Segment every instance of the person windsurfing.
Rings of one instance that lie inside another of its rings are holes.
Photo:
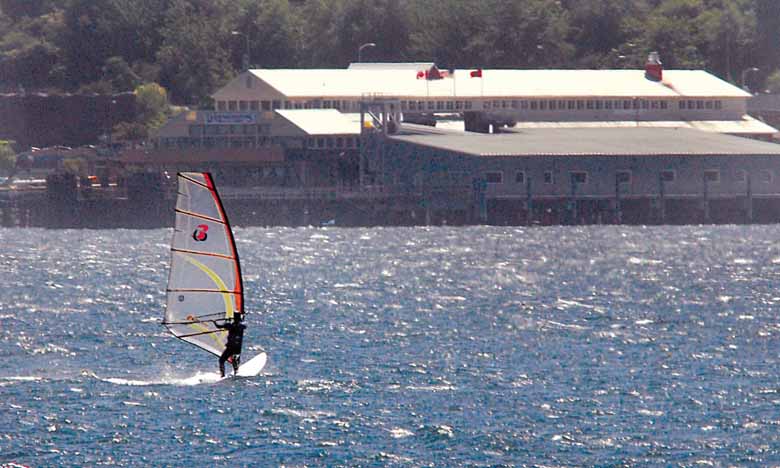
[[[246,327],[242,322],[242,315],[239,313],[235,313],[232,319],[224,319],[223,323],[214,323],[217,327],[228,331],[226,347],[219,359],[219,364],[221,377],[225,377],[225,362],[227,361],[232,364],[235,376],[238,371],[244,331]]]

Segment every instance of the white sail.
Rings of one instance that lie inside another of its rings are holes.
[[[220,355],[225,349],[227,332],[216,327],[215,321],[232,318],[236,312],[243,314],[243,287],[239,260],[232,231],[210,173],[187,172],[178,174],[178,193],[175,211],[175,227],[171,248],[171,258],[164,323],[172,334],[213,354]]]

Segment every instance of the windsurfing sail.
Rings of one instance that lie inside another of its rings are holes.
[[[171,247],[171,260],[167,290],[167,304],[163,323],[173,335],[218,356],[225,350],[227,332],[215,326],[238,313],[243,314],[243,285],[239,260],[231,227],[210,173],[186,172],[177,174],[178,192],[175,210],[175,227]]]

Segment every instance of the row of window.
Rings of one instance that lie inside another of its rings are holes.
[[[670,100],[632,99],[547,99],[495,100],[481,101],[482,109],[489,110],[514,109],[535,111],[558,110],[609,110],[668,109]],[[217,101],[217,111],[270,111],[276,109],[335,109],[347,112],[352,111],[357,112],[360,108],[360,102],[349,100],[324,100],[306,101],[273,100],[251,101]],[[470,110],[480,103],[479,101],[458,100],[401,100],[401,111],[449,111]],[[722,110],[722,100],[678,100],[678,108],[682,110]]]
[[[197,148],[255,148],[281,144],[285,139],[281,137],[252,136],[227,138],[223,136],[217,137],[202,136],[190,138],[186,137],[166,138],[160,138],[157,143],[158,148],[176,149]],[[361,147],[360,137],[329,137],[319,137],[307,138],[305,144],[308,149],[356,149]]]
[[[188,132],[190,137],[225,135],[270,135],[272,127],[268,124],[255,125],[257,124],[245,124],[243,125],[189,125]]]
[[[308,138],[306,142],[307,149],[325,149],[342,148],[349,149],[360,148],[361,144],[360,138],[356,137],[319,137],[315,138]]]
[[[589,176],[588,171],[569,171],[570,182],[578,185],[587,184]],[[504,184],[504,171],[489,171],[484,174],[485,180],[488,184]],[[703,171],[703,178],[709,183],[719,183],[721,180],[721,172],[717,169],[708,169]],[[633,179],[631,170],[618,170],[615,175],[617,184],[630,184]],[[659,173],[659,180],[665,183],[670,183],[676,181],[676,171],[672,170],[664,170]],[[762,183],[771,183],[773,179],[773,172],[769,170],[763,170],[758,173],[758,181]],[[737,169],[733,174],[733,180],[736,182],[746,182],[748,177],[746,169]],[[528,180],[525,171],[515,171],[513,183],[518,184],[525,184]],[[548,184],[555,184],[554,171],[545,171],[543,174],[543,183]]]
[[[160,138],[155,143],[155,148],[168,149],[195,149],[204,148],[208,149],[215,148],[258,148],[267,147],[280,144],[278,137],[248,137],[238,138],[216,137],[189,138],[184,137],[176,138]]]

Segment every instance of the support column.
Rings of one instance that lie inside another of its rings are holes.
[[[617,224],[622,224],[622,214],[620,198],[620,183],[619,176],[617,173],[615,176],[615,220]]]
[[[533,222],[533,203],[532,186],[532,182],[530,177],[526,176],[526,198],[527,196],[526,205],[526,209],[527,213],[526,218],[526,224],[530,226]]]
[[[663,224],[666,222],[666,217],[665,194],[665,182],[662,173],[659,173],[659,201],[660,223]]]
[[[752,191],[751,178],[749,173],[746,174],[747,179],[746,180],[747,184],[746,193],[746,219],[748,223],[752,223],[754,219],[753,210],[753,200]]]
[[[703,213],[705,222],[710,222],[710,206],[709,201],[708,186],[709,182],[705,172],[703,175],[703,200],[702,198],[703,206]]]

